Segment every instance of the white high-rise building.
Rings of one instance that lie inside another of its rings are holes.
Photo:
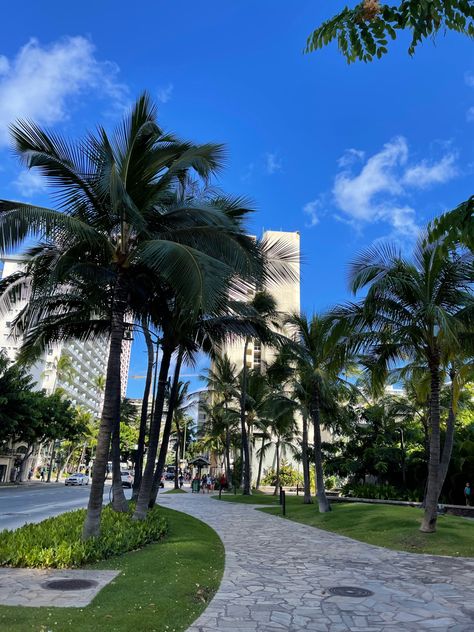
[[[47,349],[30,369],[38,390],[44,389],[49,394],[60,388],[74,405],[80,406],[97,416],[102,413],[103,393],[100,387],[101,377],[105,377],[109,350],[108,340],[106,336],[88,341],[72,340],[52,345]],[[12,322],[24,305],[27,296],[24,301],[18,302],[9,314],[0,316],[0,347],[11,361],[15,360],[22,341],[12,336],[10,332]],[[121,366],[122,396],[124,396],[127,386],[131,347],[131,340],[125,339],[123,345],[123,350]],[[3,258],[2,279],[21,269],[23,258],[13,255]]]

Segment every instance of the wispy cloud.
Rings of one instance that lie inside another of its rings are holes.
[[[13,183],[15,187],[23,197],[30,198],[34,195],[46,191],[45,179],[37,172],[31,171],[21,171],[17,178]]]
[[[272,175],[278,172],[282,171],[282,163],[281,159],[276,152],[267,152],[265,155],[265,169],[268,175]]]
[[[392,235],[411,237],[417,234],[419,228],[415,220],[415,209],[411,206],[409,198],[414,191],[445,183],[458,175],[457,154],[452,149],[446,150],[444,154],[436,159],[412,160],[407,140],[399,135],[384,145],[381,150],[366,159],[364,151],[351,149],[346,151],[338,163],[340,168],[334,179],[332,191],[332,202],[333,218],[350,223],[359,230],[365,225],[383,222],[391,227]],[[307,203],[302,211],[310,217],[310,226],[315,226],[321,218],[321,211],[329,205],[322,205],[321,196]]]
[[[345,150],[343,155],[338,159],[338,165],[342,168],[347,167],[357,162],[362,161],[365,157],[365,152],[354,148],[350,148]]]
[[[454,153],[448,153],[436,162],[431,162],[424,160],[406,170],[403,176],[403,183],[409,186],[417,188],[426,188],[436,184],[441,184],[447,182],[457,176],[459,172],[456,165],[457,155]]]
[[[378,222],[383,221],[391,225],[398,234],[413,235],[419,230],[415,220],[415,210],[403,201],[412,189],[425,189],[431,186],[447,182],[458,175],[455,152],[450,151],[437,160],[423,160],[409,164],[409,148],[406,138],[399,136],[386,143],[381,150],[367,159],[357,174],[348,167],[336,175],[333,190],[334,200],[338,210],[343,212],[349,219],[361,223]]]
[[[157,100],[162,103],[167,103],[171,99],[173,91],[174,91],[174,86],[171,82],[165,87],[160,87],[157,92]]]
[[[307,203],[303,207],[303,212],[308,216],[309,220],[307,224],[308,227],[314,227],[320,223],[320,214],[323,208],[323,203],[321,197],[319,197]]]
[[[95,97],[104,98],[122,108],[127,101],[127,89],[118,79],[119,69],[115,63],[97,60],[94,46],[88,39],[78,36],[65,38],[47,46],[42,46],[36,39],[32,39],[20,49],[16,56],[10,59],[0,55],[0,145],[6,145],[9,141],[8,126],[18,118],[30,118],[41,124],[50,126],[67,119],[71,108],[78,97],[89,97],[92,93]]]

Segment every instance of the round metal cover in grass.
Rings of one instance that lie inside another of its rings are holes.
[[[97,582],[93,580],[81,579],[69,579],[65,578],[65,579],[52,580],[45,583],[41,586],[45,589],[60,591],[65,591],[84,590],[92,588],[97,586]]]
[[[373,592],[369,590],[357,587],[349,586],[338,586],[336,587],[332,587],[328,589],[328,592],[334,595],[346,597],[360,598],[372,596]]]

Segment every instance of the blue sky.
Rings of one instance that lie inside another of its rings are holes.
[[[33,2],[22,3],[21,21],[15,8],[3,13],[3,36],[0,45],[0,197],[48,203],[48,196],[38,177],[22,171],[8,149],[8,124],[18,116],[26,116],[75,138],[99,122],[111,127],[138,93],[146,88],[158,103],[162,126],[192,140],[225,142],[228,149],[228,165],[216,183],[228,192],[252,197],[258,210],[249,229],[258,234],[265,228],[300,231],[304,262],[302,270],[302,306],[306,311],[321,310],[347,298],[346,265],[356,253],[378,240],[395,240],[408,251],[420,227],[437,214],[456,205],[472,193],[474,110],[474,57],[470,40],[452,33],[420,46],[414,58],[407,57],[407,39],[403,37],[393,45],[389,55],[382,61],[348,66],[334,46],[312,55],[301,54],[308,32],[343,3],[305,0],[234,0],[193,3],[183,0],[131,3],[87,0],[74,4],[55,1]],[[142,375],[145,359],[142,343],[137,337],[132,356],[131,375]],[[144,380],[130,379],[128,395],[140,396]],[[186,374],[200,373],[202,363]]]

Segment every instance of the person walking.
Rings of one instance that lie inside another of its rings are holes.
[[[184,478],[182,473],[180,473],[179,477],[178,481],[179,479],[179,485],[180,489],[182,489],[184,482]]]
[[[465,486],[464,491],[465,502],[466,506],[470,506],[471,504],[471,489],[470,484],[468,481]]]
[[[40,473],[41,481],[44,482],[45,478],[45,469],[46,468],[42,467]]]

